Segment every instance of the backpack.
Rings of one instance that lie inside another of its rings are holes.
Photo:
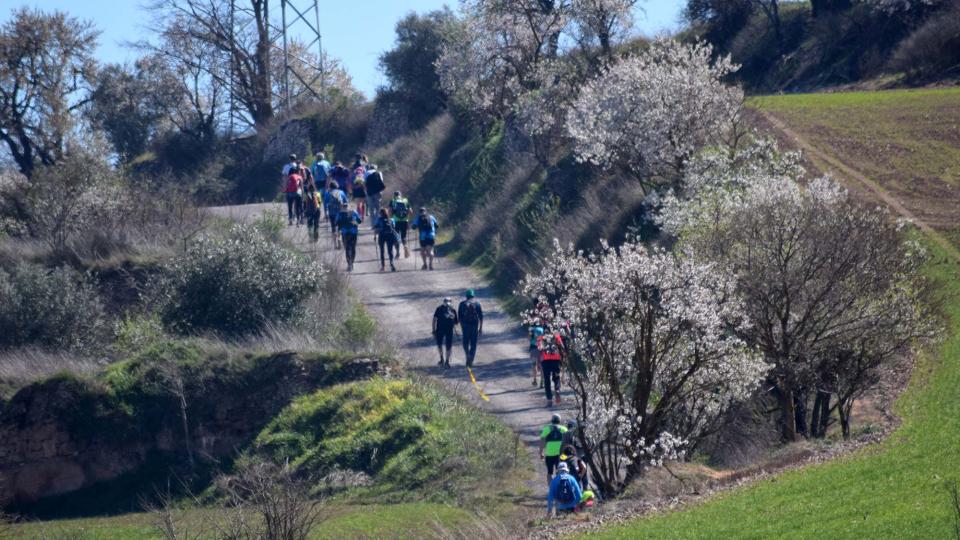
[[[558,426],[554,424],[551,427],[551,431],[547,434],[546,438],[546,442],[555,442],[563,440],[563,434]]]
[[[296,173],[292,173],[288,175],[286,191],[288,193],[294,193],[298,192],[301,188],[300,183],[302,179]]]
[[[358,214],[354,211],[348,211],[346,212],[341,212],[340,217],[338,218],[340,227],[354,227],[359,225]],[[346,214],[346,218],[344,218],[344,214]]]
[[[556,492],[556,498],[559,503],[564,504],[571,504],[576,503],[575,489],[573,483],[574,480],[568,475],[560,476],[560,478]]]
[[[345,197],[341,196],[343,192],[338,189],[329,192],[328,194],[327,207],[328,213],[334,214],[339,212]]]
[[[479,323],[479,318],[478,311],[476,303],[472,301],[468,301],[465,305],[464,313],[462,323],[470,325],[477,324]]]
[[[393,210],[394,215],[399,219],[406,219],[409,214],[409,209],[406,201],[401,199],[394,201]]]
[[[545,335],[540,338],[539,348],[543,353],[543,360],[557,360],[561,359],[560,346],[560,338],[555,335]]]
[[[319,212],[320,205],[316,192],[307,196],[306,202],[307,210],[312,214]]]

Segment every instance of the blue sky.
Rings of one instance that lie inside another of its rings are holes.
[[[321,28],[325,48],[329,54],[342,60],[358,88],[371,98],[377,86],[385,82],[377,67],[377,59],[382,52],[391,48],[394,41],[394,24],[409,11],[424,12],[440,8],[446,4],[456,8],[456,0],[335,0],[320,0]],[[136,0],[90,1],[64,0],[4,0],[0,9],[0,20],[7,20],[13,7],[25,6],[47,10],[62,10],[80,18],[92,20],[102,32],[98,54],[99,59],[104,62],[120,62],[133,59],[137,53],[127,49],[123,43],[149,37],[152,20],[149,13],[141,8],[142,3]],[[647,0],[641,3],[643,10],[637,17],[639,31],[648,35],[675,28],[683,3],[679,0]],[[297,6],[312,5],[308,0],[292,0]]]

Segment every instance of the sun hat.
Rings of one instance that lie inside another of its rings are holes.
[[[558,472],[569,472],[569,467],[566,462],[562,462],[558,464],[557,468]]]

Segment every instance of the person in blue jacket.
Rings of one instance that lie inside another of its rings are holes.
[[[434,248],[438,223],[436,219],[433,215],[428,214],[426,208],[421,207],[417,216],[411,224],[411,227],[419,231],[419,241],[421,249],[421,255],[423,263],[421,270],[433,270]]]
[[[359,225],[363,220],[359,213],[355,210],[350,208],[349,204],[344,203],[337,218],[337,227],[342,237],[347,264],[347,271],[349,272],[353,270],[356,253],[357,240],[359,231]]]
[[[547,513],[548,517],[555,516],[557,512],[563,511],[568,512],[575,512],[578,508],[583,496],[583,493],[578,480],[571,475],[567,463],[561,462],[558,466],[558,474],[552,479],[548,493],[547,500]]]

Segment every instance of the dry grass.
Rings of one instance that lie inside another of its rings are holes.
[[[69,373],[77,375],[92,375],[107,364],[105,360],[79,356],[65,352],[49,352],[30,348],[0,351],[0,397],[8,398],[20,388],[59,373]]]
[[[386,198],[396,189],[406,193],[412,191],[420,182],[424,175],[436,160],[443,145],[451,135],[455,127],[454,119],[448,114],[443,114],[433,120],[421,130],[410,135],[401,137],[384,147],[372,152],[371,158],[383,172],[387,189]]]

